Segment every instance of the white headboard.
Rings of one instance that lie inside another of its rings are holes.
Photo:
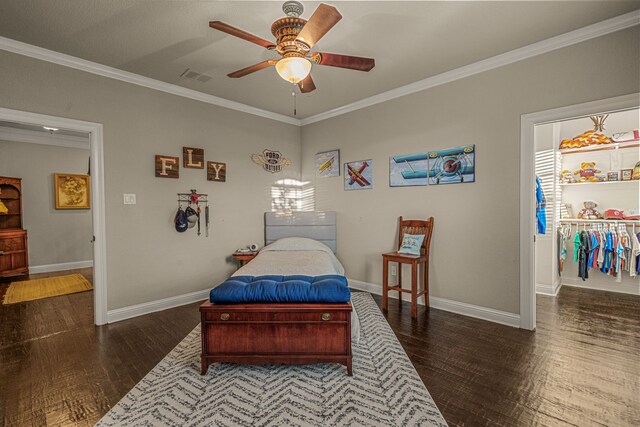
[[[269,244],[276,240],[286,237],[303,237],[317,240],[325,244],[335,253],[336,251],[336,212],[323,212],[314,211],[310,212],[295,212],[287,213],[265,212],[265,243]]]

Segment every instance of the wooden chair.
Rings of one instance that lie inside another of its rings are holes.
[[[423,295],[425,307],[429,310],[429,258],[430,242],[435,218],[431,217],[427,220],[403,220],[402,215],[399,219],[398,244],[399,251],[405,233],[412,234],[423,234],[425,237],[422,244],[420,255],[411,255],[394,252],[383,254],[383,290],[382,309],[386,312],[388,308],[388,293],[391,291],[398,291],[399,300],[402,300],[402,293],[411,293],[411,308],[412,318],[417,318],[417,305],[419,296]],[[402,289],[402,264],[411,264],[411,289]],[[394,262],[398,264],[397,276],[398,278],[398,283],[390,286],[388,282],[388,270],[389,262]],[[423,279],[423,290],[418,290],[418,265],[422,265]]]

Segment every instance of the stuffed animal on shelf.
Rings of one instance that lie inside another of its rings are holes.
[[[599,182],[600,180],[596,175],[596,173],[603,172],[595,167],[596,162],[582,162],[580,169],[575,171],[573,175],[579,175],[580,177],[577,182],[584,182],[588,181],[595,182]]]
[[[595,208],[598,206],[596,202],[590,201],[584,201],[584,207],[578,214],[578,219],[603,219],[602,214]]]
[[[573,176],[572,172],[566,169],[562,171],[560,175],[560,179],[561,183],[566,184],[576,183],[576,179]]]
[[[612,143],[611,139],[603,134],[598,133],[594,130],[591,130],[577,136],[572,139],[568,139],[562,140],[559,149],[572,149],[585,147],[595,145],[609,144]]]

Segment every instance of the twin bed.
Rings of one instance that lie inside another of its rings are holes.
[[[265,240],[267,244],[253,260],[238,270],[224,283],[211,291],[211,299],[200,306],[202,329],[201,374],[206,373],[209,364],[217,362],[272,364],[340,363],[346,365],[348,375],[352,374],[351,341],[359,338],[359,323],[351,302],[343,267],[334,254],[336,247],[336,212],[298,212],[287,215],[265,213]]]

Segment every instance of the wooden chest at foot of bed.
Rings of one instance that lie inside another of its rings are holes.
[[[298,304],[294,303],[282,304],[214,304],[207,301],[200,306],[202,347],[201,360],[201,374],[205,374],[210,364],[217,362],[248,364],[297,364],[338,363],[346,366],[348,375],[352,375],[351,322],[352,303],[328,304]]]

